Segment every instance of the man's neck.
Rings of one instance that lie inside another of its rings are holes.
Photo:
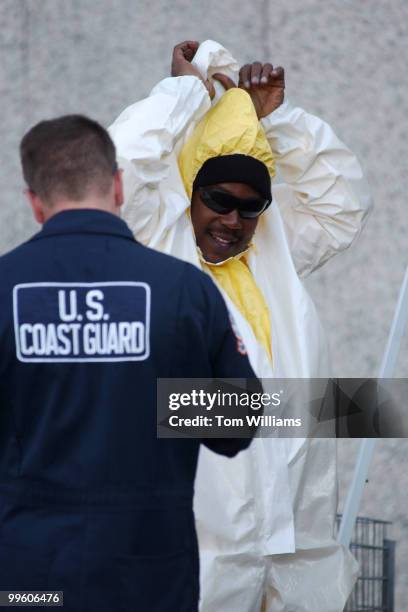
[[[75,210],[88,209],[99,210],[113,214],[120,217],[119,209],[111,201],[107,201],[99,198],[87,198],[80,201],[59,201],[49,207],[43,209],[44,215],[44,223],[57,214],[67,210]]]

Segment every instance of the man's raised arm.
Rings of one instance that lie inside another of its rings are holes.
[[[371,204],[370,194],[359,163],[354,154],[338,139],[329,125],[318,118],[290,105],[288,101],[284,101],[285,80],[283,68],[256,61],[242,66],[239,72],[238,86],[249,93],[277,161],[279,179],[273,183],[273,196],[281,212],[292,257],[299,274],[306,275],[326,262],[331,256],[347,248],[359,234]],[[216,73],[212,76],[227,89],[237,86],[233,80],[225,75]]]
[[[203,80],[199,72],[190,62],[199,44],[187,40],[174,48],[172,66],[172,77],[162,80],[153,89],[148,98],[135,103],[124,110],[110,127],[109,132],[116,146],[119,164],[124,171],[125,202],[123,215],[137,239],[145,243],[149,242],[163,216],[158,186],[171,172],[171,154],[177,141],[181,138],[189,125],[200,120],[210,106],[210,97],[213,93],[212,86]]]
[[[372,204],[368,186],[357,158],[337,137],[329,125],[320,119],[285,101],[281,106],[262,120],[266,134],[276,158],[279,175],[273,189],[273,195],[282,215],[291,252],[298,273],[303,277],[321,266],[335,254],[348,248],[358,236]]]

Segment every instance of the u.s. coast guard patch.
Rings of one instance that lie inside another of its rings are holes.
[[[16,285],[13,290],[13,301],[14,323],[17,359],[24,362],[65,362],[134,361],[145,360],[149,355],[150,319],[150,286],[142,282],[68,283],[43,282]]]

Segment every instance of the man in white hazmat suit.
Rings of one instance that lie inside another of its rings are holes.
[[[326,343],[312,302],[299,279],[325,263],[333,255],[347,248],[358,237],[371,200],[356,157],[341,143],[326,123],[285,101],[273,102],[272,112],[255,114],[261,83],[246,68],[247,90],[233,89],[226,92],[217,82],[213,101],[213,74],[221,73],[236,82],[239,67],[228,51],[211,40],[196,48],[195,43],[185,43],[175,48],[172,78],[166,78],[153,89],[149,97],[127,108],[110,128],[124,173],[125,199],[124,216],[139,242],[190,262],[210,273],[223,295],[257,376],[265,378],[298,378],[329,376]],[[196,481],[195,508],[200,547],[202,612],[295,612],[341,612],[355,580],[356,566],[348,552],[336,542],[333,534],[336,508],[336,452],[335,439],[255,439],[249,449],[230,461],[202,451]],[[211,159],[235,154],[253,158],[272,175],[276,161],[277,176],[272,185],[273,203],[269,203],[263,177],[259,178],[257,190],[245,175],[240,182],[232,174],[223,180],[211,166]],[[266,82],[273,99],[283,75],[270,67]],[[228,89],[230,80],[216,76]]]

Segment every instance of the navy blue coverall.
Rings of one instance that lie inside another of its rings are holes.
[[[200,439],[156,439],[156,377],[254,377],[246,356],[239,353],[224,303],[212,281],[193,266],[139,245],[121,218],[99,210],[68,210],[53,216],[33,238],[0,259],[0,590],[64,591],[64,608],[65,612],[192,612],[198,609],[198,556],[192,504],[194,482]],[[205,441],[213,450],[231,456],[247,446],[250,440],[212,440]]]

